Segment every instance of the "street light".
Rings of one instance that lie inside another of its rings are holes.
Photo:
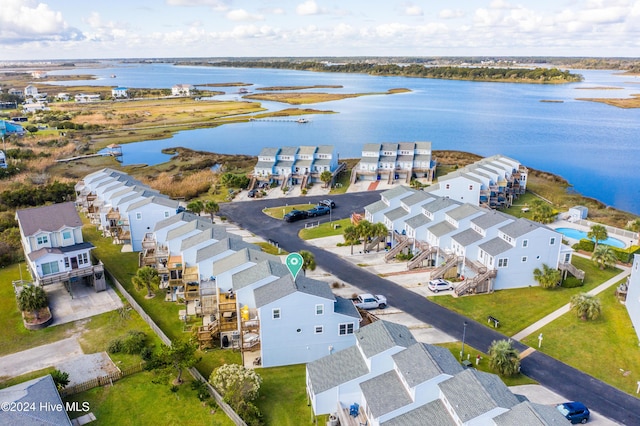
[[[467,321],[464,321],[463,326],[463,333],[462,342],[462,346],[460,354],[460,358],[462,361],[464,353],[464,348],[466,333]]]

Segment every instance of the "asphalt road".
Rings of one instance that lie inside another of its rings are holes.
[[[221,204],[219,215],[226,216],[228,220],[266,239],[277,241],[282,248],[290,252],[306,250],[314,253],[317,264],[338,278],[368,292],[386,295],[389,304],[450,335],[461,340],[464,331],[465,343],[486,352],[492,341],[509,338],[495,330],[442,307],[422,297],[416,297],[415,293],[358,267],[334,254],[309,245],[296,235],[306,222],[330,220],[328,216],[289,223],[271,218],[261,213],[262,208],[295,204],[314,203],[326,197],[300,197],[296,198],[261,200]],[[571,400],[578,400],[604,416],[625,425],[640,425],[640,400],[538,351],[534,352],[521,360],[521,371],[542,385]],[[332,213],[333,220],[349,217],[352,212],[362,212],[364,206],[381,199],[378,191],[336,195],[331,197],[337,204]],[[515,340],[514,345],[521,352],[529,347]],[[588,345],[588,335],[582,341],[567,344]],[[467,321],[466,331],[464,325]]]

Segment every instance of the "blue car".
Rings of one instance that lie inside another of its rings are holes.
[[[579,402],[566,402],[555,406],[560,412],[563,415],[573,424],[581,423],[584,424],[589,420],[590,414],[589,410],[583,403]]]
[[[330,210],[330,208],[326,206],[322,205],[318,205],[312,209],[307,211],[308,218],[309,217],[314,217],[329,214]]]

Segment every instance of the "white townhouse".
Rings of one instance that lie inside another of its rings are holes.
[[[133,251],[142,251],[142,243],[147,233],[151,233],[157,222],[170,217],[176,215],[179,205],[178,201],[173,200],[124,173],[112,169],[106,168],[90,174],[75,185],[76,195],[76,203],[82,210],[87,212],[93,223],[99,225],[105,234],[114,238],[116,243],[130,243]]]
[[[377,321],[358,330],[356,345],[307,364],[307,393],[315,415],[328,414],[345,426],[358,425],[382,426],[467,425],[536,425],[565,424],[566,420],[555,407],[531,403],[514,395],[498,376],[473,369],[464,369],[447,349],[415,341],[407,327],[383,321]]]
[[[94,286],[96,291],[106,290],[103,268],[101,264],[94,266],[91,259],[91,250],[95,247],[91,243],[83,241],[82,230],[82,222],[72,202],[46,206],[17,210],[16,216],[19,226],[22,245],[30,272],[36,284],[40,286],[62,282],[70,284],[80,280],[86,284]]]
[[[425,190],[432,194],[453,199],[462,202],[493,208],[511,205],[514,199],[525,192],[528,173],[528,169],[515,160],[501,155],[495,155],[481,160],[439,178],[437,184]]]
[[[390,182],[397,180],[402,180],[409,184],[411,178],[426,178],[429,182],[433,180],[435,176],[436,163],[432,159],[431,142],[402,142],[398,143],[372,143],[364,144],[360,161],[354,169],[353,179],[379,180],[384,179]]]
[[[198,249],[195,258],[195,262],[198,266],[200,275],[205,279],[214,277],[213,270],[213,266],[214,262],[232,255],[242,250],[251,248],[256,249],[255,245],[248,243],[241,239],[235,238],[224,238],[215,243]]]
[[[345,349],[355,344],[355,333],[358,329],[361,318],[352,301],[334,295],[327,283],[300,276],[295,280],[288,274],[276,280],[257,288],[253,292],[260,325],[260,337],[262,366],[268,367],[311,362],[328,354]]]
[[[497,269],[494,289],[501,289],[516,288],[537,285],[533,277],[533,271],[544,264],[557,269],[560,263],[569,263],[571,258],[572,250],[562,251],[562,235],[544,225],[520,217],[514,221],[499,228],[497,236],[478,245],[478,257],[474,260],[490,269]]]
[[[175,96],[183,96],[187,97],[192,95],[194,91],[195,87],[193,85],[189,84],[177,84],[173,86],[172,87],[172,95]]]
[[[272,148],[264,147],[260,152],[258,156],[258,161],[254,169],[254,176],[262,178],[271,178],[271,175],[277,174],[275,168],[276,158],[281,148]]]
[[[305,186],[309,183],[320,182],[321,172],[328,171],[335,175],[339,170],[338,154],[334,146],[328,145],[319,146],[289,146],[277,148],[263,148],[258,156],[258,160],[253,172],[254,181],[269,183],[277,182],[281,185],[300,185]]]
[[[463,294],[472,291],[478,292],[537,285],[532,272],[544,264],[583,277],[583,273],[570,265],[573,250],[562,243],[562,235],[547,226],[524,219],[519,219],[482,207],[436,196],[431,192],[425,192],[427,198],[414,194],[424,192],[405,187],[399,187],[381,193],[381,200],[365,207],[367,219],[373,222],[382,222],[388,227],[392,226],[394,247],[385,255],[385,260],[389,260],[406,247],[411,247],[413,256],[407,264],[409,269],[422,265],[424,261],[437,267],[431,272],[431,278],[448,277],[458,277],[462,280],[456,287],[456,293]],[[411,217],[402,205],[410,204],[404,200],[416,201],[415,206],[426,200],[420,207],[421,211]]]
[[[365,219],[370,222],[373,223],[383,222],[384,218],[384,214],[399,207],[402,199],[412,195],[415,191],[405,186],[401,185],[381,193],[381,200],[364,207]]]
[[[403,228],[405,220],[422,211],[422,205],[436,198],[423,191],[417,191],[412,194],[400,200],[400,205],[394,209],[386,211],[383,215],[383,223],[390,232],[393,232],[399,229],[401,233],[406,230]]]
[[[128,89],[125,87],[117,87],[111,89],[111,94],[113,98],[127,98],[128,96]]]
[[[627,283],[627,293],[625,305],[637,335],[640,340],[640,255],[635,253],[631,270],[631,274],[628,278]]]

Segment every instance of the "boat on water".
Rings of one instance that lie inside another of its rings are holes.
[[[302,124],[307,123],[310,121],[304,118],[299,118],[296,122]]]
[[[246,94],[250,93],[248,89],[244,88],[240,88],[238,93],[242,94]]]
[[[116,75],[115,74],[111,74],[110,77],[111,78],[116,78]]]

